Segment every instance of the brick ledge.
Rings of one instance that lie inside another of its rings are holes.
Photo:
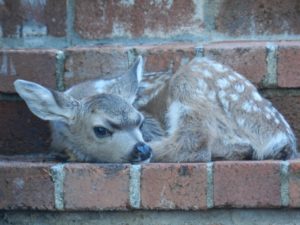
[[[151,210],[204,210],[214,208],[298,208],[300,204],[300,160],[290,161],[235,161],[206,163],[158,164],[133,165],[125,164],[89,164],[85,163],[67,164],[8,162],[0,162],[0,194],[1,198],[0,209],[5,210],[23,210],[30,209],[58,211],[104,211],[108,210],[121,211],[134,209]]]

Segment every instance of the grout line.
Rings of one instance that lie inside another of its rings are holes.
[[[209,209],[214,207],[214,184],[213,179],[214,175],[213,166],[213,162],[210,162],[206,164],[207,166],[207,194],[206,198],[207,208]]]
[[[64,164],[57,164],[51,167],[51,174],[54,184],[54,190],[55,208],[58,210],[64,210],[64,190],[63,192],[64,186],[64,179],[65,175],[64,170]]]
[[[73,45],[74,29],[74,16],[75,0],[67,0],[67,10],[66,27],[67,35],[66,33],[67,38],[67,42],[69,47]]]
[[[278,48],[277,44],[268,42],[266,47],[267,57],[266,56],[267,66],[267,73],[263,81],[263,85],[266,87],[277,87],[277,52]]]
[[[289,204],[289,169],[289,162],[287,161],[281,161],[280,164],[280,176],[281,184],[280,188],[281,196],[281,205],[287,207]]]
[[[134,63],[137,58],[139,54],[136,49],[137,48],[132,48],[127,51],[127,52],[128,68]]]
[[[205,26],[205,30],[208,32],[212,32],[216,30],[216,23],[215,18],[216,13],[219,3],[215,2],[217,1],[204,0],[203,3],[203,19]]]
[[[14,102],[19,101],[23,101],[23,100],[18,94],[14,94],[0,93],[0,101],[16,101]]]
[[[195,56],[198,57],[204,57],[204,47],[201,45],[199,45],[195,47]]]
[[[140,207],[141,202],[140,195],[140,188],[141,170],[141,165],[131,165],[130,170],[130,179],[129,196],[130,204],[132,208],[139,209]]]
[[[64,83],[64,64],[65,56],[63,51],[59,50],[58,50],[56,54],[56,86],[59,91],[64,91],[65,88]]]

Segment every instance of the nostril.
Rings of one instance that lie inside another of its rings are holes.
[[[140,158],[142,161],[147,159],[151,156],[152,150],[150,146],[146,144],[142,143],[137,143],[134,148],[134,152],[137,158]]]

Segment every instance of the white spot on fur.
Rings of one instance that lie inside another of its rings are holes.
[[[217,86],[223,89],[229,87],[230,83],[226,78],[220,78],[222,79],[218,79],[217,82]]]
[[[178,122],[183,113],[185,113],[188,109],[189,108],[178,101],[174,101],[170,106],[167,114],[168,122],[168,134],[170,135],[174,133],[177,129],[178,125]]]
[[[265,114],[265,115],[268,120],[272,119],[271,118],[271,115],[268,113]]]
[[[234,89],[239,93],[243,93],[245,89],[245,86],[242,84],[238,83],[234,85]]]
[[[246,111],[247,112],[251,112],[252,110],[253,104],[249,101],[247,101],[242,104],[242,109]]]
[[[275,118],[275,123],[278,124],[281,122],[277,119],[279,118]]]
[[[198,87],[200,90],[204,92],[205,90],[206,92],[207,87],[207,83],[203,80],[202,79],[198,79]]]
[[[265,107],[265,110],[273,117],[275,117],[275,112],[273,107]]]
[[[245,84],[248,86],[252,86],[251,82],[250,82],[247,80],[245,80]]]
[[[211,72],[206,69],[202,71],[204,77],[205,77],[209,78],[213,76]]]
[[[253,91],[252,94],[252,98],[253,96],[254,100],[258,101],[262,101],[263,100],[259,93],[257,91]]]
[[[227,70],[224,66],[220,64],[214,63],[213,65],[216,71],[220,72],[221,73],[228,71]]]
[[[228,78],[230,81],[236,81],[237,80],[236,77],[235,77],[231,75],[229,75]]]
[[[244,77],[239,74],[240,73],[234,72],[234,74],[237,78],[244,79]]]
[[[220,100],[226,112],[227,110],[228,112],[229,105],[229,101],[225,98],[220,98]]]
[[[200,63],[204,61],[205,62],[206,61],[205,58],[201,57],[195,57],[195,59],[193,61],[196,63]]]
[[[260,112],[261,111],[259,107],[255,104],[253,106],[253,111],[256,112]]]
[[[207,96],[209,100],[214,101],[216,100],[216,95],[215,91],[209,91]]]
[[[222,104],[225,110],[227,111],[229,107],[229,102],[226,98],[226,92],[222,90],[218,92],[218,96],[220,100],[220,101]]]
[[[114,84],[114,80],[97,80],[99,81],[95,81],[94,86],[96,90],[98,93],[102,93],[106,91],[106,88],[112,84],[113,82]]]
[[[237,101],[239,98],[239,96],[235,94],[230,94],[230,97],[232,101]]]
[[[218,92],[218,96],[221,98],[224,98],[226,96],[226,92],[222,90]]]
[[[192,65],[191,67],[191,71],[194,72],[201,72],[201,71],[197,65]]]
[[[242,127],[245,125],[245,119],[243,118],[237,118],[237,124]]]

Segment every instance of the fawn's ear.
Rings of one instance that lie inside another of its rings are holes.
[[[113,93],[120,95],[122,97],[130,103],[132,104],[135,100],[139,85],[142,79],[143,73],[144,62],[142,56],[138,56],[137,60],[135,61],[131,67],[127,72],[127,73],[120,77],[114,88],[113,86]]]
[[[59,92],[52,90],[50,90],[36,83],[23,80],[17,80],[13,83],[17,92],[25,101],[27,105],[32,112],[34,114],[40,118],[44,120],[53,120],[62,121],[66,123],[71,123],[75,116],[79,105],[79,102],[71,97]]]

